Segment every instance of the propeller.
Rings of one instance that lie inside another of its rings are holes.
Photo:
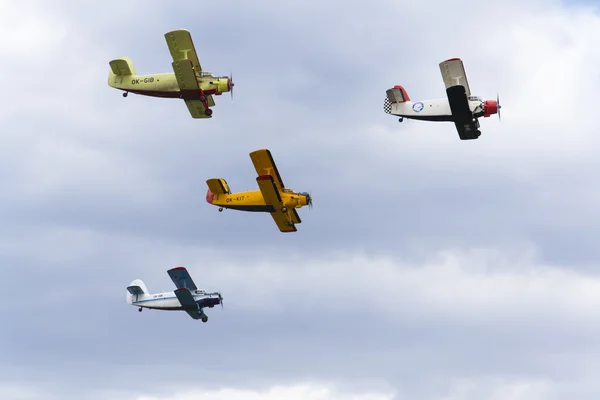
[[[232,77],[232,73],[230,73],[229,81],[230,85],[230,93],[232,101],[233,101],[233,91],[234,83]]]
[[[312,197],[309,192],[304,192],[306,193],[302,193],[306,196],[307,200],[307,204],[310,210],[311,209],[312,209],[313,204],[312,201]]]
[[[499,99],[499,95],[497,92],[497,112],[499,120],[500,122],[501,120],[501,115],[500,111],[501,107]]]
[[[220,304],[223,310],[224,307],[223,304],[223,298],[221,294],[219,292],[218,295],[220,300]]]

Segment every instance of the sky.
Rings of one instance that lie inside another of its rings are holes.
[[[0,1],[0,140],[0,253],[3,300],[0,304],[0,399],[253,400],[477,400],[597,399],[600,395],[600,271],[599,150],[596,106],[600,83],[600,7],[594,2],[545,0],[481,2],[314,1],[284,2],[234,0],[204,4],[185,0],[173,5],[158,1],[90,2]],[[139,74],[172,71],[164,33],[181,27],[190,30],[203,68],[218,75],[234,74],[234,96],[217,96],[212,120],[192,120],[182,100],[127,96],[107,85],[110,59],[129,56]],[[502,122],[494,116],[480,120],[482,135],[475,141],[460,141],[452,123],[402,122],[382,111],[386,89],[402,84],[414,101],[445,96],[438,63],[453,56],[463,58],[472,94],[502,101]],[[256,190],[256,175],[248,153],[269,148],[287,187],[312,193],[314,208],[298,210],[302,221],[295,234],[280,234],[269,215],[226,210],[221,213],[205,201],[207,178],[224,177],[233,191]],[[207,309],[208,324],[191,319],[184,312],[138,311],[125,303],[126,285],[141,278],[152,292],[174,290],[166,270],[184,264],[199,287],[224,294],[224,308]]]

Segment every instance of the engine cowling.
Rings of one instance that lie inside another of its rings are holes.
[[[486,100],[484,103],[484,117],[489,117],[494,114],[497,114],[498,110],[498,102],[495,100]]]
[[[225,77],[226,78],[219,78],[219,79],[217,83],[217,91],[221,93],[230,91],[231,89],[232,84],[230,81],[230,79]]]

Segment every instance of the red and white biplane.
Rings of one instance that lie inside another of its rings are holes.
[[[387,96],[384,102],[384,111],[389,114],[398,116],[401,123],[404,118],[429,121],[449,121],[454,122],[461,140],[477,139],[480,135],[478,117],[488,117],[496,113],[500,119],[500,109],[499,96],[494,100],[484,100],[480,97],[471,95],[462,60],[458,58],[453,58],[442,62],[439,65],[446,88],[447,98],[436,99],[432,100],[412,102],[404,88],[398,85],[386,91]]]

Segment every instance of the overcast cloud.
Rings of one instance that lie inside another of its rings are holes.
[[[600,88],[600,14],[594,2],[542,0],[489,2],[307,1],[297,3],[264,1],[182,2],[172,5],[158,1],[50,2],[0,2],[1,139],[0,254],[4,300],[0,306],[0,399],[289,400],[475,400],[598,399],[600,395],[600,276],[598,267],[600,142],[597,126],[597,99]],[[171,60],[163,33],[180,27],[191,31],[203,68],[218,75],[234,74],[235,98],[217,97],[212,120],[193,120],[182,101],[131,95],[125,99],[107,84],[110,59],[130,56],[138,73],[170,72]],[[385,89],[401,83],[414,101],[445,96],[438,63],[452,56],[463,58],[473,94],[492,99],[501,94],[502,118],[481,119],[483,135],[476,141],[460,141],[452,124],[398,120],[382,112]],[[313,194],[315,208],[298,210],[303,221],[295,234],[281,234],[268,215],[218,210],[205,202],[206,178],[224,177],[234,192],[256,188],[255,172],[248,154],[259,148],[270,148],[286,186]],[[223,292],[225,307],[208,310],[210,321],[204,325],[180,312],[138,311],[125,303],[125,287],[136,277],[144,280],[150,291],[173,291],[166,269],[185,264],[200,287]]]

